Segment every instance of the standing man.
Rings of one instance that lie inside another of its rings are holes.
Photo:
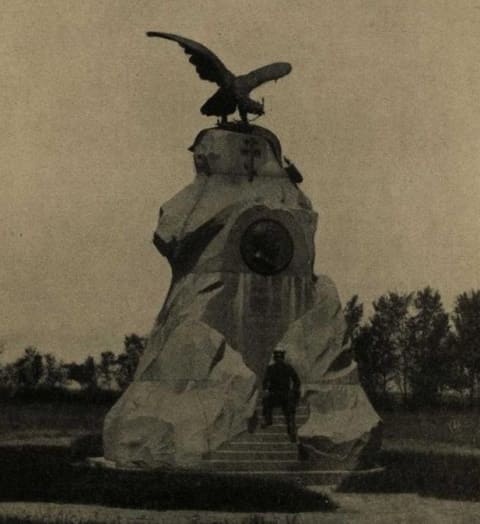
[[[285,351],[277,350],[273,352],[274,363],[268,366],[263,383],[263,414],[265,421],[265,426],[272,426],[272,411],[275,406],[280,406],[286,419],[288,433],[292,442],[296,442],[296,433],[295,416],[296,406],[300,397],[300,379],[292,366],[285,361]]]

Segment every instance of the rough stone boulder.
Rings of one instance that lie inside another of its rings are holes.
[[[325,277],[313,275],[314,243],[317,215],[289,172],[283,167],[281,149],[277,138],[265,129],[253,127],[243,131],[215,128],[201,132],[192,147],[196,174],[195,180],[161,208],[154,241],[157,248],[168,260],[172,269],[172,283],[163,307],[157,318],[133,383],[107,416],[104,429],[105,457],[121,466],[157,467],[164,465],[196,466],[206,452],[212,451],[245,430],[255,410],[262,380],[273,350],[279,343],[288,346],[288,357],[301,376],[311,415],[299,432],[304,454],[313,461],[325,454],[325,442],[336,452],[339,446],[368,442],[369,431],[379,421],[358,384],[353,361],[334,369],[344,350],[342,345],[344,326],[340,305],[334,285]]]

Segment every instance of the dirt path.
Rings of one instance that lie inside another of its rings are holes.
[[[156,523],[161,524],[298,524],[348,524],[352,523],[387,524],[427,524],[431,523],[460,524],[480,523],[480,503],[454,501],[420,497],[416,495],[375,495],[341,494],[332,493],[332,496],[342,508],[334,513],[302,513],[296,514],[274,513],[239,513],[180,511],[156,511],[110,508],[98,506],[42,503],[0,503],[0,523],[8,522],[13,524],[26,520],[39,523],[114,524]]]

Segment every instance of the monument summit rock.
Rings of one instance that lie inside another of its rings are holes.
[[[343,345],[345,327],[341,306],[335,286],[328,277],[314,274],[314,235],[317,224],[317,215],[308,199],[295,182],[291,165],[283,166],[281,146],[275,135],[262,127],[231,124],[201,131],[191,148],[196,172],[194,181],[161,207],[153,242],[172,267],[172,282],[164,304],[151,331],[146,350],[139,364],[134,381],[107,415],[104,428],[104,457],[120,467],[152,468],[170,466],[196,468],[204,456],[250,429],[261,392],[262,381],[274,350],[282,348],[302,382],[302,400],[308,407],[308,420],[298,428],[298,447],[303,459],[322,467],[360,467],[378,444],[375,428],[380,421],[359,384],[355,363]]]

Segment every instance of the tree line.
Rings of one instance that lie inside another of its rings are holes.
[[[375,403],[384,405],[396,397],[406,406],[429,406],[455,399],[468,400],[472,406],[478,398],[480,375],[480,290],[465,292],[456,297],[453,310],[449,315],[445,310],[439,292],[429,287],[412,293],[389,292],[373,302],[373,312],[369,319],[362,322],[363,306],[358,300],[358,296],[353,296],[346,305],[344,311],[347,324],[346,339],[357,362],[361,382],[370,397]]]
[[[453,311],[449,314],[445,311],[439,292],[429,287],[412,293],[387,292],[372,303],[373,312],[368,319],[364,319],[364,307],[356,294],[347,302],[344,311],[347,328],[344,341],[357,362],[360,380],[371,400],[379,407],[384,407],[398,398],[405,406],[431,406],[453,398],[468,399],[472,405],[479,399],[480,377],[480,290],[463,293],[456,297]],[[73,381],[83,391],[112,391],[120,393],[132,382],[138,362],[148,342],[146,337],[133,333],[124,337],[123,351],[118,355],[110,351],[103,352],[97,360],[90,356],[80,363],[59,361],[52,353],[41,353],[37,348],[28,347],[18,359],[0,367],[0,391],[10,397],[25,391],[37,393],[41,391],[66,391]]]
[[[124,337],[124,344],[123,351],[117,355],[110,351],[102,352],[98,361],[89,355],[82,363],[71,362],[67,364],[50,353],[43,353],[34,347],[27,347],[21,356],[13,362],[0,367],[0,388],[5,396],[13,396],[27,392],[43,392],[68,390],[74,383],[82,391],[90,393],[100,389],[120,392],[126,389],[133,379],[140,358],[146,346],[147,338],[133,333]]]

